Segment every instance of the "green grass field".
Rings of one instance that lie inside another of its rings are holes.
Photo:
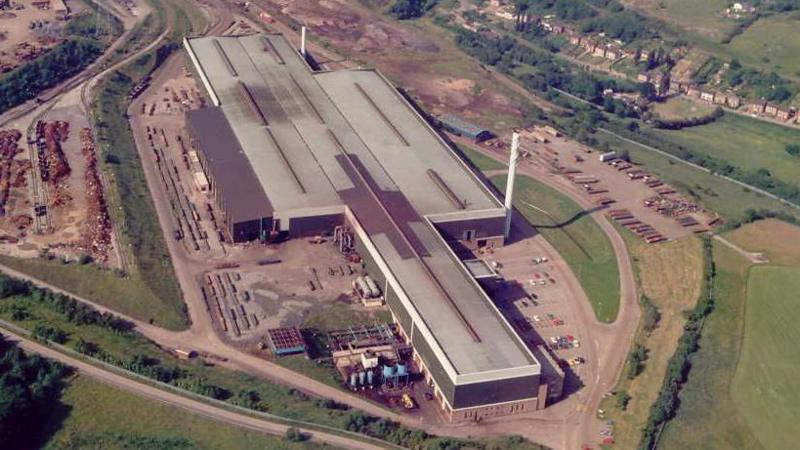
[[[499,170],[503,170],[507,169],[507,165],[495,160],[490,157],[462,145],[458,145],[458,150],[477,168],[482,171]]]
[[[725,47],[732,56],[738,58],[742,63],[754,65],[768,71],[774,71],[782,75],[796,78],[800,77],[800,21],[784,14],[759,19],[743,33],[732,40],[730,44]]]
[[[743,347],[739,364],[731,386],[732,398],[760,443],[767,449],[792,448],[797,444],[800,432],[797,427],[797,419],[800,415],[800,384],[796,383],[800,375],[800,348],[797,344],[800,339],[800,328],[796,325],[800,319],[800,302],[796,294],[800,289],[800,267],[768,266],[752,267],[747,284],[747,301]]]
[[[563,257],[577,277],[590,300],[596,316],[600,321],[611,322],[616,318],[619,306],[619,274],[613,249],[607,237],[590,216],[582,214],[583,209],[568,197],[536,180],[526,176],[518,176],[515,187],[515,206],[558,252]],[[499,189],[505,190],[506,176],[495,176],[490,179]],[[549,213],[546,214],[528,205],[533,205]]]
[[[662,19],[671,24],[675,25],[700,37],[714,41],[718,41],[734,26],[734,21],[721,16],[720,12],[730,5],[728,0],[626,0],[622,2],[628,6],[632,6],[648,15]]]
[[[100,450],[137,448],[142,449],[187,449],[191,448],[214,449],[247,449],[306,450],[332,447],[309,443],[291,443],[281,438],[234,427],[189,413],[183,410],[140,397],[82,376],[78,376],[70,382],[61,399],[62,404],[66,407],[67,415],[58,429],[43,448],[50,450],[63,449],[96,449]]]
[[[798,350],[795,343],[799,335],[795,325],[800,318],[800,303],[793,294],[800,289],[800,228],[775,220],[766,220],[750,224],[726,234],[725,238],[748,251],[764,253],[769,259],[769,264],[754,266],[737,252],[718,242],[714,242],[714,256],[717,272],[715,291],[715,310],[706,321],[698,352],[693,358],[689,379],[680,396],[681,405],[675,418],[669,422],[662,436],[660,448],[741,449],[793,448],[797,438],[796,418],[800,412],[800,392],[795,381],[800,374]]]
[[[790,128],[732,114],[727,114],[718,120],[710,124],[673,131],[657,130],[657,134],[669,140],[701,153],[721,158],[739,167],[755,170],[761,168],[769,170],[775,178],[792,183],[800,183],[800,157],[794,157],[785,152],[786,145],[800,142],[800,130]]]
[[[67,291],[109,307],[123,314],[145,321],[149,321],[158,326],[173,330],[181,330],[186,328],[186,316],[185,307],[179,295],[168,302],[163,296],[156,295],[147,285],[137,271],[124,279],[111,271],[92,265],[82,265],[75,263],[65,265],[57,261],[17,258],[0,255],[0,263],[44,281]]]
[[[698,351],[691,359],[692,367],[688,379],[680,395],[680,406],[675,417],[669,421],[662,434],[659,449],[681,449],[688,448],[701,450],[724,449],[761,449],[759,444],[731,395],[731,384],[741,351],[746,299],[746,279],[749,262],[739,254],[722,244],[714,242],[714,257],[717,273],[715,289],[715,309],[705,323]]]
[[[668,120],[672,120],[688,118],[692,118],[704,116],[712,112],[714,108],[710,105],[703,103],[692,101],[684,97],[673,97],[662,103],[655,103],[654,111],[663,119]]]
[[[798,210],[786,206],[782,203],[745,189],[741,186],[703,171],[673,160],[667,157],[619,139],[604,133],[598,133],[594,136],[602,142],[607,142],[611,148],[618,151],[628,150],[633,160],[647,170],[654,173],[703,205],[725,217],[733,219],[742,217],[747,208],[763,208],[798,215]]]

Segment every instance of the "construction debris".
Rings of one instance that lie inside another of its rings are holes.
[[[85,177],[87,210],[86,221],[82,236],[82,244],[83,250],[97,261],[103,262],[107,260],[111,247],[111,223],[97,166],[97,158],[95,144],[90,128],[83,128],[80,133],[83,154],[87,162]]]
[[[11,186],[20,184],[24,185],[24,173],[30,166],[30,161],[26,164],[22,161],[15,162],[14,158],[23,150],[17,146],[22,134],[17,130],[0,130],[0,216],[6,215],[6,204],[8,200]]]

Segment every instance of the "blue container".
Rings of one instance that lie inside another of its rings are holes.
[[[396,375],[399,376],[407,376],[408,374],[408,370],[406,365],[404,364],[398,364],[396,367]]]

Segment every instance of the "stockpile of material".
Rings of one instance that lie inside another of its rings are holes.
[[[90,129],[84,128],[80,133],[82,152],[86,161],[85,183],[86,189],[85,193],[87,206],[87,216],[82,238],[83,249],[96,260],[102,262],[106,261],[111,247],[111,223],[98,171],[95,143]]]
[[[21,137],[21,133],[17,130],[0,130],[0,215],[6,215],[6,205],[9,196],[12,183],[19,182],[20,175],[24,179],[24,172],[25,168],[30,166],[30,163],[26,166],[22,161],[15,163],[14,158],[22,151],[17,144]]]

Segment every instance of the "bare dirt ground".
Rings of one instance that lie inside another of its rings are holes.
[[[40,9],[32,4],[34,0],[18,0],[12,2],[12,7],[4,11],[0,11],[0,72],[9,71],[21,64],[36,57],[55,45],[59,42],[58,34],[64,23],[56,18],[56,13],[51,9]],[[32,23],[41,24],[31,29]]]
[[[335,0],[260,0],[255,3],[267,10],[276,10],[306,25],[310,36],[342,54],[350,67],[361,65],[363,60],[370,67],[377,68],[397,85],[406,88],[411,96],[427,106],[428,112],[435,114],[446,112],[456,113],[494,128],[506,128],[518,125],[522,107],[513,91],[497,81],[494,74],[477,63],[464,57],[450,40],[436,28],[425,24],[411,24],[403,28],[353,1]]]

